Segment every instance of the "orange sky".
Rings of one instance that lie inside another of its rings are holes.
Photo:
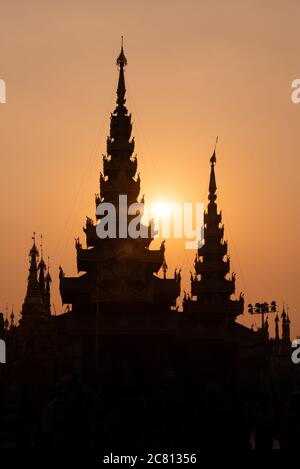
[[[0,106],[1,137],[0,142],[1,165],[0,190],[2,228],[0,250],[0,311],[14,303],[16,313],[20,310],[26,288],[28,256],[33,231],[43,232],[45,256],[50,255],[53,281],[53,299],[57,312],[62,310],[58,292],[58,267],[61,263],[67,275],[76,274],[74,237],[78,235],[84,240],[81,229],[87,215],[94,216],[94,193],[98,191],[98,176],[109,126],[109,116],[114,107],[117,72],[115,60],[118,54],[121,34],[125,35],[125,50],[129,64],[126,74],[128,108],[132,112],[142,188],[147,200],[160,200],[193,202],[206,200],[209,172],[209,162],[216,135],[219,135],[217,174],[219,208],[222,208],[233,268],[238,274],[238,291],[245,291],[246,303],[276,299],[281,305],[284,300],[289,304],[293,336],[300,334],[299,299],[299,201],[300,148],[299,131],[300,105],[291,103],[291,81],[300,77],[299,50],[300,32],[299,28],[300,4],[295,1],[142,1],[33,1],[24,2],[13,0],[1,3],[0,28],[0,78],[7,82],[7,103]],[[180,243],[168,242],[166,254],[171,273],[176,265],[183,268],[184,288],[189,289],[188,280],[195,252],[184,250]]]

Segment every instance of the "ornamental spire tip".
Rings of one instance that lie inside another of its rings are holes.
[[[210,162],[213,167],[216,163],[216,149],[218,141],[218,137],[217,135],[216,139],[213,155],[211,156],[210,161]]]
[[[127,61],[126,57],[124,53],[123,44],[123,36],[121,36],[121,51],[117,59],[117,66],[120,68],[122,68],[127,65]]]

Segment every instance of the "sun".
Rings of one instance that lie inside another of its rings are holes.
[[[159,201],[151,204],[151,208],[150,213],[151,211],[151,216],[155,219],[167,219],[171,216],[172,212],[172,204],[166,201]]]

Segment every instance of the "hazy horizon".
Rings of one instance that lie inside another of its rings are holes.
[[[178,1],[152,2],[146,5],[136,1],[106,3],[101,1],[63,1],[56,5],[48,0],[41,3],[31,0],[25,4],[13,0],[1,7],[0,50],[0,79],[6,80],[7,102],[0,105],[1,138],[0,142],[1,162],[0,188],[2,223],[0,250],[0,311],[5,312],[6,303],[18,315],[25,295],[28,270],[28,257],[33,231],[44,236],[44,258],[50,257],[52,284],[52,300],[58,313],[62,311],[58,288],[58,266],[62,266],[67,275],[76,275],[75,236],[86,242],[82,229],[86,216],[95,216],[94,193],[99,192],[99,172],[102,168],[102,155],[106,150],[110,114],[114,108],[118,72],[115,63],[120,47],[120,36],[124,35],[124,47],[128,62],[126,72],[127,106],[132,115],[142,194],[150,201],[207,202],[210,157],[218,134],[217,164],[218,208],[222,211],[233,271],[237,273],[237,294],[244,291],[246,304],[276,299],[281,309],[284,301],[289,307],[293,338],[300,333],[298,281],[300,275],[299,171],[300,142],[298,136],[300,106],[291,102],[291,82],[300,76],[298,52],[300,5],[293,1],[216,2]],[[176,267],[183,270],[182,290],[188,290],[195,252],[184,250],[183,243],[171,240],[166,242],[166,255],[170,277]],[[253,319],[247,315],[247,306],[241,322],[251,325]],[[270,315],[270,333],[274,333],[273,319]],[[255,321],[259,326],[260,318],[256,316]]]

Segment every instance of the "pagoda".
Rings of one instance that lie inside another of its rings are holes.
[[[180,276],[176,275],[173,279],[161,278],[156,274],[165,266],[165,247],[163,242],[159,250],[149,250],[152,239],[152,222],[143,228],[149,236],[133,239],[120,232],[119,217],[120,213],[119,204],[120,197],[127,197],[126,208],[135,203],[144,203],[144,198],[139,199],[140,189],[140,177],[137,173],[137,157],[133,155],[135,144],[132,134],[132,120],[126,106],[125,70],[127,63],[122,44],[121,51],[117,61],[119,71],[116,106],[110,118],[110,133],[106,142],[107,151],[103,158],[103,173],[100,173],[100,194],[95,195],[96,209],[102,203],[112,203],[116,211],[116,232],[114,237],[101,238],[97,236],[97,224],[103,223],[103,215],[96,215],[97,223],[87,217],[84,231],[86,238],[86,247],[83,247],[78,237],[76,241],[77,263],[78,272],[82,274],[77,277],[67,277],[60,269],[60,290],[63,303],[70,305],[72,314],[86,317],[100,311],[100,317],[110,317],[105,313],[115,313],[111,317],[116,325],[116,319],[121,317],[127,322],[132,314],[138,314],[140,320],[144,321],[164,312],[168,312],[174,307],[180,291]],[[128,214],[127,227],[133,216]]]
[[[215,171],[216,157],[215,150],[210,160],[211,169],[209,186],[208,205],[207,210],[204,215],[204,243],[198,249],[194,263],[195,273],[191,275],[191,292],[192,298],[184,298],[184,310],[192,316],[197,321],[204,325],[215,327],[232,324],[238,316],[243,313],[244,305],[243,295],[241,294],[238,300],[230,298],[235,292],[235,282],[236,278],[234,272],[230,277],[230,259],[228,255],[228,245],[224,238],[224,225],[222,225],[222,213],[218,211],[216,200],[217,198],[217,189]]]
[[[47,385],[53,381],[54,371],[57,361],[56,359],[58,350],[56,350],[57,340],[57,332],[54,321],[55,317],[51,315],[51,306],[50,291],[51,277],[43,258],[42,251],[40,256],[37,246],[34,233],[32,246],[29,252],[29,272],[27,282],[27,287],[25,297],[21,311],[19,325],[15,324],[13,311],[12,311],[10,324],[6,321],[5,328],[8,347],[8,355],[16,381],[29,384],[36,386]],[[37,392],[41,393],[41,389]]]
[[[50,276],[49,272],[45,277],[46,266],[42,256],[38,264],[38,259],[39,253],[35,241],[35,234],[33,240],[33,244],[29,253],[30,262],[26,296],[22,307],[21,316],[21,325],[27,324],[34,325],[45,321],[51,315],[50,308]]]

